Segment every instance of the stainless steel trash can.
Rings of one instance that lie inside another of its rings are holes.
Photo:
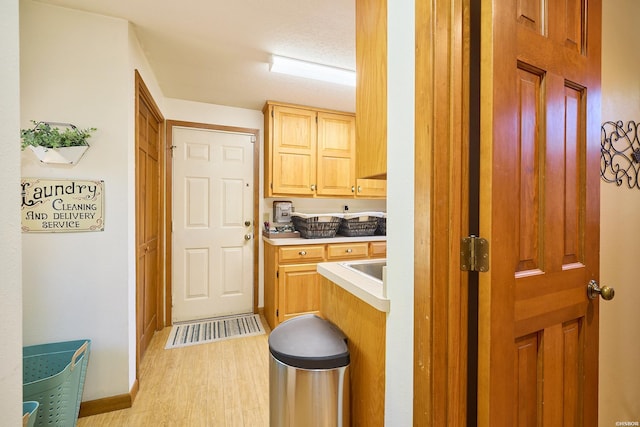
[[[304,315],[287,320],[275,328],[269,336],[270,362],[270,427],[345,427],[349,426],[349,371],[350,357],[345,336],[339,329],[329,322],[315,315]]]

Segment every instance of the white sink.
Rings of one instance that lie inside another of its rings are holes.
[[[364,261],[353,261],[340,263],[345,267],[356,271],[362,274],[364,274],[381,282],[383,281],[383,271],[386,266],[386,260],[376,260],[374,261],[368,260]]]
[[[339,264],[348,269],[364,276],[381,284],[382,286],[382,295],[385,299],[387,297],[386,274],[386,259],[382,260],[367,260],[343,262]]]

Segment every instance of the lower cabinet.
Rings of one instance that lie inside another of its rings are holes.
[[[280,322],[302,314],[313,313],[319,313],[320,287],[319,283],[321,276],[317,273],[316,268],[317,264],[286,265],[280,265],[278,277],[279,284],[278,311]]]
[[[320,314],[320,290],[321,276],[317,271],[317,264],[321,262],[363,259],[379,257],[386,253],[386,242],[382,241],[364,242],[274,246],[265,241],[264,248],[264,313],[269,326],[273,329],[280,323],[288,319],[299,315],[311,313]]]

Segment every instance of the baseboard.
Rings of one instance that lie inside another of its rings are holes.
[[[136,379],[129,393],[88,401],[83,401],[80,406],[79,417],[85,417],[123,409],[131,408],[137,394],[139,387],[138,379]]]

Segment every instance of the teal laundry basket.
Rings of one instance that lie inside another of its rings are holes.
[[[37,401],[39,406],[34,426],[76,426],[86,373],[91,341],[87,340],[70,341],[44,344],[23,347],[23,401]]]
[[[23,403],[23,427],[34,427],[37,415],[39,404],[37,401],[28,401]]]

